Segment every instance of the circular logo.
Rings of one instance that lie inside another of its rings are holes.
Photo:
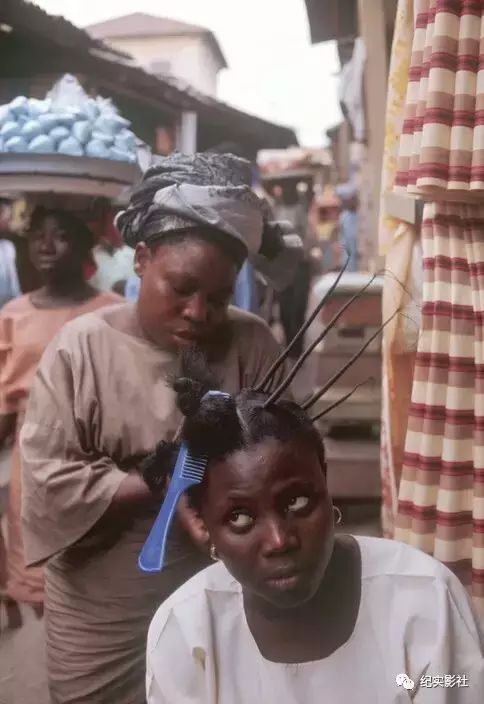
[[[406,690],[414,690],[415,684],[413,680],[409,678],[407,674],[402,673],[397,675],[395,679],[397,686],[402,687]]]

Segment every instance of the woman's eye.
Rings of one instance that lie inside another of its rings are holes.
[[[240,512],[235,512],[231,514],[229,521],[231,526],[237,529],[246,529],[250,527],[253,522],[253,518],[246,513]]]
[[[210,302],[211,304],[214,308],[219,308],[224,307],[228,304],[228,300],[229,299],[226,298],[222,299],[214,299]]]
[[[172,286],[173,291],[174,291],[177,295],[186,297],[191,295],[192,291],[186,288],[182,287]]]
[[[225,293],[222,295],[214,296],[214,297],[210,299],[210,304],[216,308],[221,307],[225,307],[229,302],[233,294],[231,293]]]
[[[305,509],[309,503],[309,497],[305,496],[297,496],[290,500],[287,507],[288,511],[295,512]]]

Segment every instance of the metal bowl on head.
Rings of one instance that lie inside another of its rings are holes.
[[[11,193],[51,193],[79,195],[121,200],[129,190],[142,177],[142,171],[138,164],[111,160],[55,154],[35,154],[1,153],[0,158],[0,192]]]

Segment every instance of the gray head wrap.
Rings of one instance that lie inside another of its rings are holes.
[[[282,290],[290,284],[302,254],[302,243],[290,224],[274,222],[268,203],[256,195],[250,186],[252,178],[251,166],[248,161],[230,154],[198,154],[191,156],[176,153],[161,159],[145,173],[142,183],[134,192],[127,209],[118,214],[116,222],[127,244],[133,246],[142,241],[150,244],[160,240],[168,233],[202,227],[216,230],[241,243],[255,267],[266,277],[276,290]]]

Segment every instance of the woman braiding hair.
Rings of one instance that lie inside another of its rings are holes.
[[[181,446],[189,452],[192,466],[205,465],[202,481],[188,490],[193,513],[189,530],[195,541],[206,547],[215,564],[197,574],[161,604],[151,624],[147,644],[147,704],[189,701],[193,704],[259,703],[270,704],[376,702],[395,704],[402,702],[478,704],[484,687],[483,636],[465,589],[445,566],[410,546],[382,539],[334,534],[342,513],[333,504],[328,489],[324,444],[314,424],[321,415],[310,409],[346,368],[347,364],[301,406],[281,396],[304,361],[304,352],[283,379],[275,378],[289,352],[287,348],[258,384],[250,385],[233,395],[220,394],[216,380],[198,357],[187,354],[180,375],[172,384],[185,420],[177,443],[162,443],[142,467],[143,478],[152,486],[164,485],[171,474]],[[315,343],[328,333],[333,321]],[[354,356],[354,362],[369,342]]]
[[[166,570],[148,579],[137,568],[136,559],[162,500],[163,489],[145,483],[138,470],[160,442],[172,442],[184,421],[168,378],[178,373],[182,350],[194,348],[204,353],[222,388],[231,395],[260,382],[279,355],[278,346],[264,321],[229,306],[238,271],[248,256],[275,286],[287,285],[300,250],[298,237],[286,234],[286,226],[274,222],[264,202],[250,188],[250,164],[232,155],[173,155],[153,165],[133,192],[129,206],[116,220],[126,243],[135,248],[135,271],[141,280],[137,305],[123,304],[84,317],[64,327],[45,354],[31,392],[21,440],[24,482],[24,537],[27,564],[45,564],[46,586],[47,663],[52,704],[76,701],[142,704],[145,700],[145,636],[158,602],[207,564],[207,556],[198,550],[178,520],[169,540]]]

